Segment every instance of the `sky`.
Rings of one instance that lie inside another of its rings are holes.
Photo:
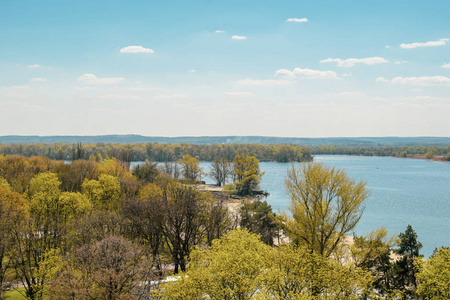
[[[202,136],[249,135],[293,137],[429,136],[450,136],[450,0],[315,1],[215,0],[178,1],[96,0],[48,1],[0,0],[0,135],[77,135],[138,134],[148,136]]]

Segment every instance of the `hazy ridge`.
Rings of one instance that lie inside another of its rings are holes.
[[[21,143],[25,144],[40,143],[45,143],[49,144],[58,143],[76,143],[80,142],[85,143],[177,143],[200,144],[222,144],[245,143],[256,143],[265,145],[274,144],[288,144],[312,146],[326,145],[347,146],[403,146],[426,145],[446,145],[450,144],[450,137],[343,137],[321,138],[301,138],[279,137],[253,136],[200,136],[196,137],[192,136],[180,137],[165,137],[134,135],[106,135],[84,136],[29,136],[9,135],[7,136],[0,136],[0,144],[16,144]]]

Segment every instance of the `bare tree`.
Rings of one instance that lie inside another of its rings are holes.
[[[232,176],[233,172],[233,164],[223,157],[222,159],[214,160],[211,164],[211,171],[209,172],[209,176],[215,181],[218,186],[220,186],[224,185],[229,177]]]

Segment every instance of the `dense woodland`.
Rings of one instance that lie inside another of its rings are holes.
[[[78,159],[88,159],[99,154],[103,157],[114,157],[126,163],[133,161],[143,161],[147,160],[156,162],[175,161],[181,158],[185,153],[202,161],[211,161],[223,158],[231,161],[239,153],[245,153],[256,158],[260,161],[292,162],[299,161],[311,161],[314,154],[328,154],[378,156],[410,157],[416,155],[428,155],[427,159],[436,156],[443,156],[443,160],[450,160],[450,145],[427,145],[405,146],[346,146],[324,145],[311,147],[288,144],[267,145],[259,144],[166,144],[150,143],[126,144],[108,143],[86,144],[79,143],[75,144],[65,144],[61,143],[45,144],[0,144],[0,154],[12,155],[17,154],[27,156],[42,156],[52,159],[70,161]]]
[[[266,201],[250,200],[247,196],[257,191],[262,175],[257,158],[241,152],[230,161],[225,157],[215,159],[209,175],[241,204],[238,211],[232,212],[226,204],[231,200],[226,193],[214,194],[196,188],[201,174],[208,170],[201,170],[195,157],[185,154],[178,160],[158,165],[148,161],[132,170],[122,161],[115,158],[104,158],[98,153],[89,160],[77,159],[70,163],[38,156],[2,155],[0,162],[0,298],[9,294],[3,290],[18,288],[28,299],[384,299],[448,299],[450,294],[450,249],[438,248],[431,258],[423,260],[420,254],[421,245],[415,232],[410,226],[397,237],[388,237],[386,229],[378,229],[366,236],[354,236],[354,243],[347,245],[345,240],[359,220],[367,191],[363,183],[354,181],[340,170],[313,163],[290,169],[286,177],[286,188],[293,204],[290,214],[276,215]],[[79,158],[88,154],[83,145],[78,145]],[[175,281],[160,279],[179,274]]]

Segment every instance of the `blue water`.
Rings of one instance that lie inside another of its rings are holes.
[[[365,209],[361,219],[356,228],[356,234],[360,235],[365,234],[384,225],[389,231],[389,235],[398,234],[405,231],[409,223],[418,235],[418,239],[423,245],[421,253],[426,256],[430,256],[435,247],[450,246],[450,163],[387,157],[370,157],[319,155],[315,157],[315,161],[346,170],[351,178],[365,181],[370,194],[365,203]],[[260,187],[270,193],[267,200],[275,212],[279,210],[288,211],[289,199],[284,189],[284,177],[287,169],[291,164],[264,162],[259,165],[264,174]],[[202,166],[205,172],[209,171],[209,163],[203,161]],[[208,183],[212,183],[212,179],[204,178]]]

